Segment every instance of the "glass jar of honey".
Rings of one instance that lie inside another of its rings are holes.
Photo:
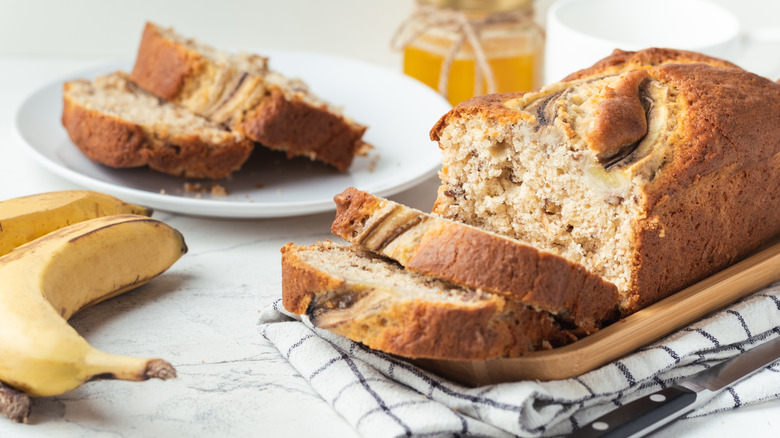
[[[533,16],[533,0],[417,0],[417,10],[400,27],[393,40],[394,47],[403,51],[403,72],[437,90],[454,105],[477,95],[515,91],[527,91],[541,86],[541,78],[544,37],[542,29],[535,22]]]

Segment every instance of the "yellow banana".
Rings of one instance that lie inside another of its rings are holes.
[[[118,214],[137,214],[151,217],[152,209],[131,204],[109,195],[92,191],[80,190],[69,190],[45,193],[11,199],[0,202],[0,255],[6,254],[14,248],[65,226],[93,218]]]
[[[114,215],[84,221],[55,231],[19,247],[0,258],[0,381],[30,396],[48,396],[62,394],[89,380],[107,378],[139,381],[154,377],[163,379],[175,376],[175,371],[170,364],[160,359],[148,359],[114,355],[94,349],[67,323],[67,319],[80,310],[141,285],[165,271],[187,251],[182,234],[160,221],[139,215]]]

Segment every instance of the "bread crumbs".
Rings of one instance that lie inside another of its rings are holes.
[[[372,156],[370,161],[368,167],[369,172],[374,172],[376,168],[380,155],[376,154]]]
[[[184,187],[185,192],[191,193],[195,193],[196,198],[200,198],[203,193],[208,193],[212,196],[227,196],[228,192],[226,188],[219,184],[214,183],[209,186],[211,187],[206,187],[202,184],[198,182],[195,183],[185,182]]]

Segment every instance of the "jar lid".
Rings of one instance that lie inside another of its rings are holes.
[[[534,0],[416,0],[421,5],[433,6],[471,12],[500,12],[518,9],[531,9]]]

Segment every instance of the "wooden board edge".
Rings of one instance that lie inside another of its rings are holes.
[[[556,380],[574,377],[595,369],[626,355],[729,305],[780,279],[780,240],[773,238],[771,246],[714,275],[570,345],[550,350],[535,352],[519,358],[470,361],[427,359],[411,360],[415,365],[456,382],[472,386],[527,380]]]

